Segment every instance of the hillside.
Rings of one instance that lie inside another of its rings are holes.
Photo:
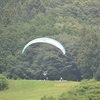
[[[49,96],[49,97],[46,96],[41,99],[42,100],[51,100],[50,98],[52,98],[52,100],[65,100],[69,99],[67,100],[81,100],[79,99],[84,100],[99,100],[100,98],[100,94],[99,96],[100,92],[100,82],[97,81],[93,79],[91,80],[85,80],[81,82],[80,83],[80,84],[74,87],[70,88],[68,88],[70,89],[60,95],[58,98],[52,97]]]
[[[72,99],[79,100],[99,100],[100,98],[100,82],[93,79],[91,80],[82,80],[81,82],[65,81],[51,81],[35,80],[9,80],[9,89],[8,89],[4,91],[0,91],[0,100],[9,100],[7,99],[14,100],[68,100],[66,99],[70,100],[74,100]]]
[[[50,80],[54,80],[57,79],[57,80],[62,76],[64,80],[75,80],[88,79],[95,78],[99,80],[100,78],[100,60],[99,62],[100,56],[100,4],[100,0],[60,0],[19,0],[0,0],[0,72],[4,75],[9,79],[44,79],[43,73],[46,71],[48,72],[48,76]],[[22,56],[21,52],[25,44],[31,40],[40,37],[49,37],[57,40],[62,43],[66,50],[66,54],[64,55],[57,49],[54,47],[50,45],[50,46],[46,44],[37,44],[30,46]]]
[[[68,88],[72,87],[78,84],[78,82],[68,82],[52,81],[46,81],[38,80],[40,81],[34,80],[9,80],[9,89],[4,91],[0,91],[0,100],[9,100],[7,99],[14,100],[40,100],[44,95],[48,96],[52,96],[56,97],[62,93],[63,92],[67,90],[68,90]]]

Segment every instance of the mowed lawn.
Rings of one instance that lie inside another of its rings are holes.
[[[42,96],[43,98],[44,94],[46,96],[52,96],[56,97],[60,95],[63,92],[74,86],[79,84],[79,82],[65,81],[59,82],[61,81],[51,81],[35,80],[9,80],[9,89],[4,91],[0,91],[0,100],[40,100]]]

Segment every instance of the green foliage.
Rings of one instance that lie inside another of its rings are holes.
[[[47,97],[45,96],[40,99],[42,100],[56,100],[56,98],[52,97],[53,96]]]
[[[8,89],[8,81],[5,76],[4,77],[1,73],[0,75],[0,90],[4,90]]]
[[[100,95],[100,82],[97,81],[93,79],[94,80],[88,80],[90,81],[86,80],[88,81],[85,80],[80,83],[80,85],[78,85],[78,86],[71,89],[65,93],[64,93],[60,96],[58,100],[68,100],[66,99],[71,100],[81,100],[79,99],[84,100],[98,100],[100,97],[99,93]]]
[[[59,79],[61,75],[65,80],[80,80],[82,76],[82,78],[89,78],[89,79],[93,77],[99,80],[100,78],[99,74],[100,68],[100,63],[99,58],[100,60],[99,49],[100,51],[99,44],[99,39],[98,41],[100,30],[100,13],[99,8],[100,4],[99,0],[60,0],[19,0],[1,0],[0,3],[0,73],[2,73],[7,76],[5,77],[11,78],[18,79],[16,78],[29,79],[44,79],[43,75],[42,75],[44,71],[48,71],[48,75],[50,79]],[[25,44],[29,41],[39,37],[50,37],[56,39],[62,43],[66,49],[66,55],[62,55],[61,53],[58,49],[51,47],[53,46],[43,45],[37,44],[28,48],[24,55],[21,55],[21,51]],[[84,33],[85,31],[80,29],[84,27],[90,32],[86,31],[86,36],[79,37],[80,33]],[[80,46],[81,41],[79,40],[83,40],[86,42],[83,42]],[[87,50],[87,44],[89,45]],[[87,40],[90,39],[90,41]]]
[[[95,78],[98,80],[100,80],[100,73],[99,75],[100,71],[100,67],[99,65],[98,69],[95,74]]]
[[[95,78],[96,78],[96,72],[98,69],[100,65],[99,59],[100,57],[100,53],[99,55],[100,49],[100,43],[99,45],[100,41],[100,36],[97,34],[96,33],[85,30],[85,32],[83,29],[83,31],[80,38],[80,43],[78,51],[78,55],[77,59],[78,57],[77,63],[78,61],[78,67],[82,75],[83,80],[84,78],[88,78],[88,79],[92,77]]]

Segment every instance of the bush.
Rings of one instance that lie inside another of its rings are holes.
[[[89,80],[84,80],[80,83],[81,84],[72,88],[69,88],[71,89],[66,92],[61,94],[59,98],[59,100],[99,100],[100,98],[100,82],[95,80],[96,79],[93,79]]]
[[[0,75],[0,90],[4,90],[8,89],[8,81],[5,76],[4,77],[1,73]]]
[[[49,97],[48,97],[45,96],[40,99],[42,100],[57,100],[57,99],[51,96]]]

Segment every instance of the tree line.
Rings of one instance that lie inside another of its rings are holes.
[[[99,55],[100,49],[100,35],[99,37],[100,29],[99,25],[100,19],[100,13],[99,8],[100,4],[99,0],[95,1],[87,0],[82,1],[78,0],[27,0],[17,0],[19,1],[13,0],[1,0],[0,3],[0,73],[4,74],[7,78],[20,79],[18,78],[25,79],[44,79],[44,77],[43,73],[46,71],[49,79],[52,80],[58,79],[61,77],[66,80],[75,80],[88,79],[95,78],[99,80],[100,78],[99,71],[100,73],[100,53]],[[66,50],[66,54],[64,55],[57,49],[54,47],[50,45],[50,46],[46,44],[39,44],[31,45],[22,56],[21,51],[25,44],[29,41],[39,37],[49,37],[57,40],[61,42],[64,46]]]

